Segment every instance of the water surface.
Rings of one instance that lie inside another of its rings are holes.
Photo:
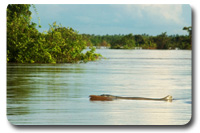
[[[12,124],[21,125],[180,125],[187,124],[191,118],[192,95],[191,97],[191,50],[120,50],[100,49],[97,52],[108,58],[93,62],[76,64],[7,64],[7,115],[8,119]],[[110,94],[119,96],[142,97],[160,98],[171,94],[174,98],[173,102],[155,101],[120,100],[103,102],[97,101],[94,102],[90,101],[88,96],[93,94],[95,95],[106,94]]]

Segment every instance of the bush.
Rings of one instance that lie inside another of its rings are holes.
[[[31,12],[29,11],[30,5],[8,5],[7,12],[7,62],[28,63],[74,63],[79,61],[84,60],[84,62],[88,61],[92,61],[100,58],[102,55],[94,53],[95,49],[94,48],[89,51],[85,54],[82,53],[83,49],[85,49],[87,44],[88,44],[87,40],[82,37],[79,33],[71,28],[64,27],[57,25],[55,21],[52,26],[51,24],[48,32],[44,33],[40,33],[36,28],[36,24],[30,22]]]

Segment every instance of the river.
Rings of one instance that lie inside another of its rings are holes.
[[[98,61],[85,63],[73,64],[7,64],[7,117],[10,122],[15,125],[185,125],[190,121],[192,113],[192,50],[123,50],[97,49],[97,53],[101,53],[106,58]],[[113,100],[115,101],[89,101],[89,95],[99,95],[101,94],[108,94],[120,96],[139,97],[161,98],[170,95],[175,99],[171,102],[161,101]]]

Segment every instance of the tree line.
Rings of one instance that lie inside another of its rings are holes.
[[[100,54],[95,53],[95,49],[93,46],[99,47],[101,46],[108,47],[112,49],[133,49],[137,47],[141,47],[144,49],[172,49],[176,48],[185,49],[192,49],[192,27],[185,27],[182,29],[187,31],[189,35],[174,35],[168,36],[165,32],[159,35],[155,36],[151,36],[146,34],[138,35],[129,34],[127,35],[108,35],[80,34],[72,28],[66,28],[61,25],[57,25],[56,22],[49,26],[49,30],[42,33],[37,30],[42,27],[31,21],[31,13],[30,8],[32,5],[37,13],[36,9],[33,5],[25,4],[10,4],[7,8],[7,62],[26,63],[67,63],[82,62],[93,61],[102,58]],[[83,51],[87,46],[91,48],[87,52],[83,53]]]
[[[143,35],[138,34],[136,35],[130,34],[126,35],[122,34],[116,35],[97,35],[91,34],[93,35],[87,34],[81,34],[86,38],[88,38],[92,44],[97,47],[104,46],[104,47],[108,47],[112,49],[133,49],[137,47],[141,47],[143,49],[173,49],[177,48],[182,49],[192,49],[192,28],[191,26],[189,27],[184,27],[183,30],[185,30],[190,34],[186,35],[177,35],[179,34],[173,35],[167,35],[167,33],[166,32],[162,33],[159,35],[155,36],[151,36],[147,34],[141,34]]]

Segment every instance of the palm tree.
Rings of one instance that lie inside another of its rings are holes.
[[[187,31],[189,34],[189,36],[192,36],[192,26],[188,26],[190,27],[184,27],[183,30],[187,30]]]
[[[192,46],[192,26],[188,26],[190,27],[183,27],[183,30],[186,30],[189,34],[189,38]]]

